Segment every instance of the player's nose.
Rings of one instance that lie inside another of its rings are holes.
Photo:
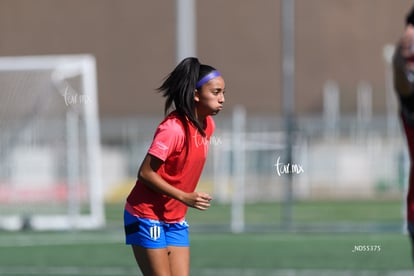
[[[221,104],[225,102],[225,99],[224,94],[220,94],[219,101],[220,105]]]

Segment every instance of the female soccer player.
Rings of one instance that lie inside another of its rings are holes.
[[[412,258],[414,263],[414,163],[413,165],[414,159],[414,6],[413,8],[406,17],[405,24],[405,29],[402,37],[397,45],[393,60],[394,86],[398,96],[400,105],[400,114],[407,140],[409,154],[411,163],[410,167],[408,189],[406,200],[407,206],[407,220],[408,232],[410,236],[412,251]]]
[[[212,117],[222,110],[224,102],[225,82],[219,71],[208,65],[200,64],[197,58],[186,58],[172,71],[158,90],[166,97],[165,110],[166,118],[161,122],[156,130],[152,143],[139,169],[137,182],[126,200],[124,215],[126,243],[131,244],[135,258],[141,270],[144,275],[181,276],[189,275],[190,259],[188,227],[185,217],[188,206],[201,210],[208,210],[212,198],[209,194],[202,192],[194,192],[204,165],[207,154],[209,141],[215,127]],[[172,107],[176,108],[167,114]]]

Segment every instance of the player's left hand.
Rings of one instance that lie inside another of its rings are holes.
[[[186,198],[183,202],[189,206],[203,211],[208,209],[210,206],[210,202],[212,198],[209,194],[202,192],[193,192],[187,194]]]

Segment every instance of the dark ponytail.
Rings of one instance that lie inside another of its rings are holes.
[[[195,93],[197,81],[215,69],[208,65],[202,65],[196,57],[188,57],[181,61],[167,77],[163,84],[158,89],[166,99],[164,112],[167,115],[174,105],[175,109],[185,122],[186,117],[197,129],[201,135],[205,136],[203,128],[198,121],[195,114],[194,91]],[[187,123],[183,125],[187,128]],[[188,134],[188,129],[186,129],[186,130]]]
[[[406,16],[405,22],[407,26],[409,24],[414,25],[414,5]]]

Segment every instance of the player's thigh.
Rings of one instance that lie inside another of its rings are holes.
[[[172,275],[176,276],[189,275],[190,265],[190,252],[189,248],[190,244],[189,237],[189,226],[185,220],[177,223],[169,224],[165,229],[165,233],[166,241],[169,252],[169,256],[171,271]]]
[[[168,246],[169,254],[169,261],[171,273],[171,276],[186,276],[190,275],[190,251],[189,247],[181,246]]]
[[[133,252],[136,260],[144,276],[171,276],[170,269],[168,249],[166,248],[146,248],[136,245],[132,245]]]

